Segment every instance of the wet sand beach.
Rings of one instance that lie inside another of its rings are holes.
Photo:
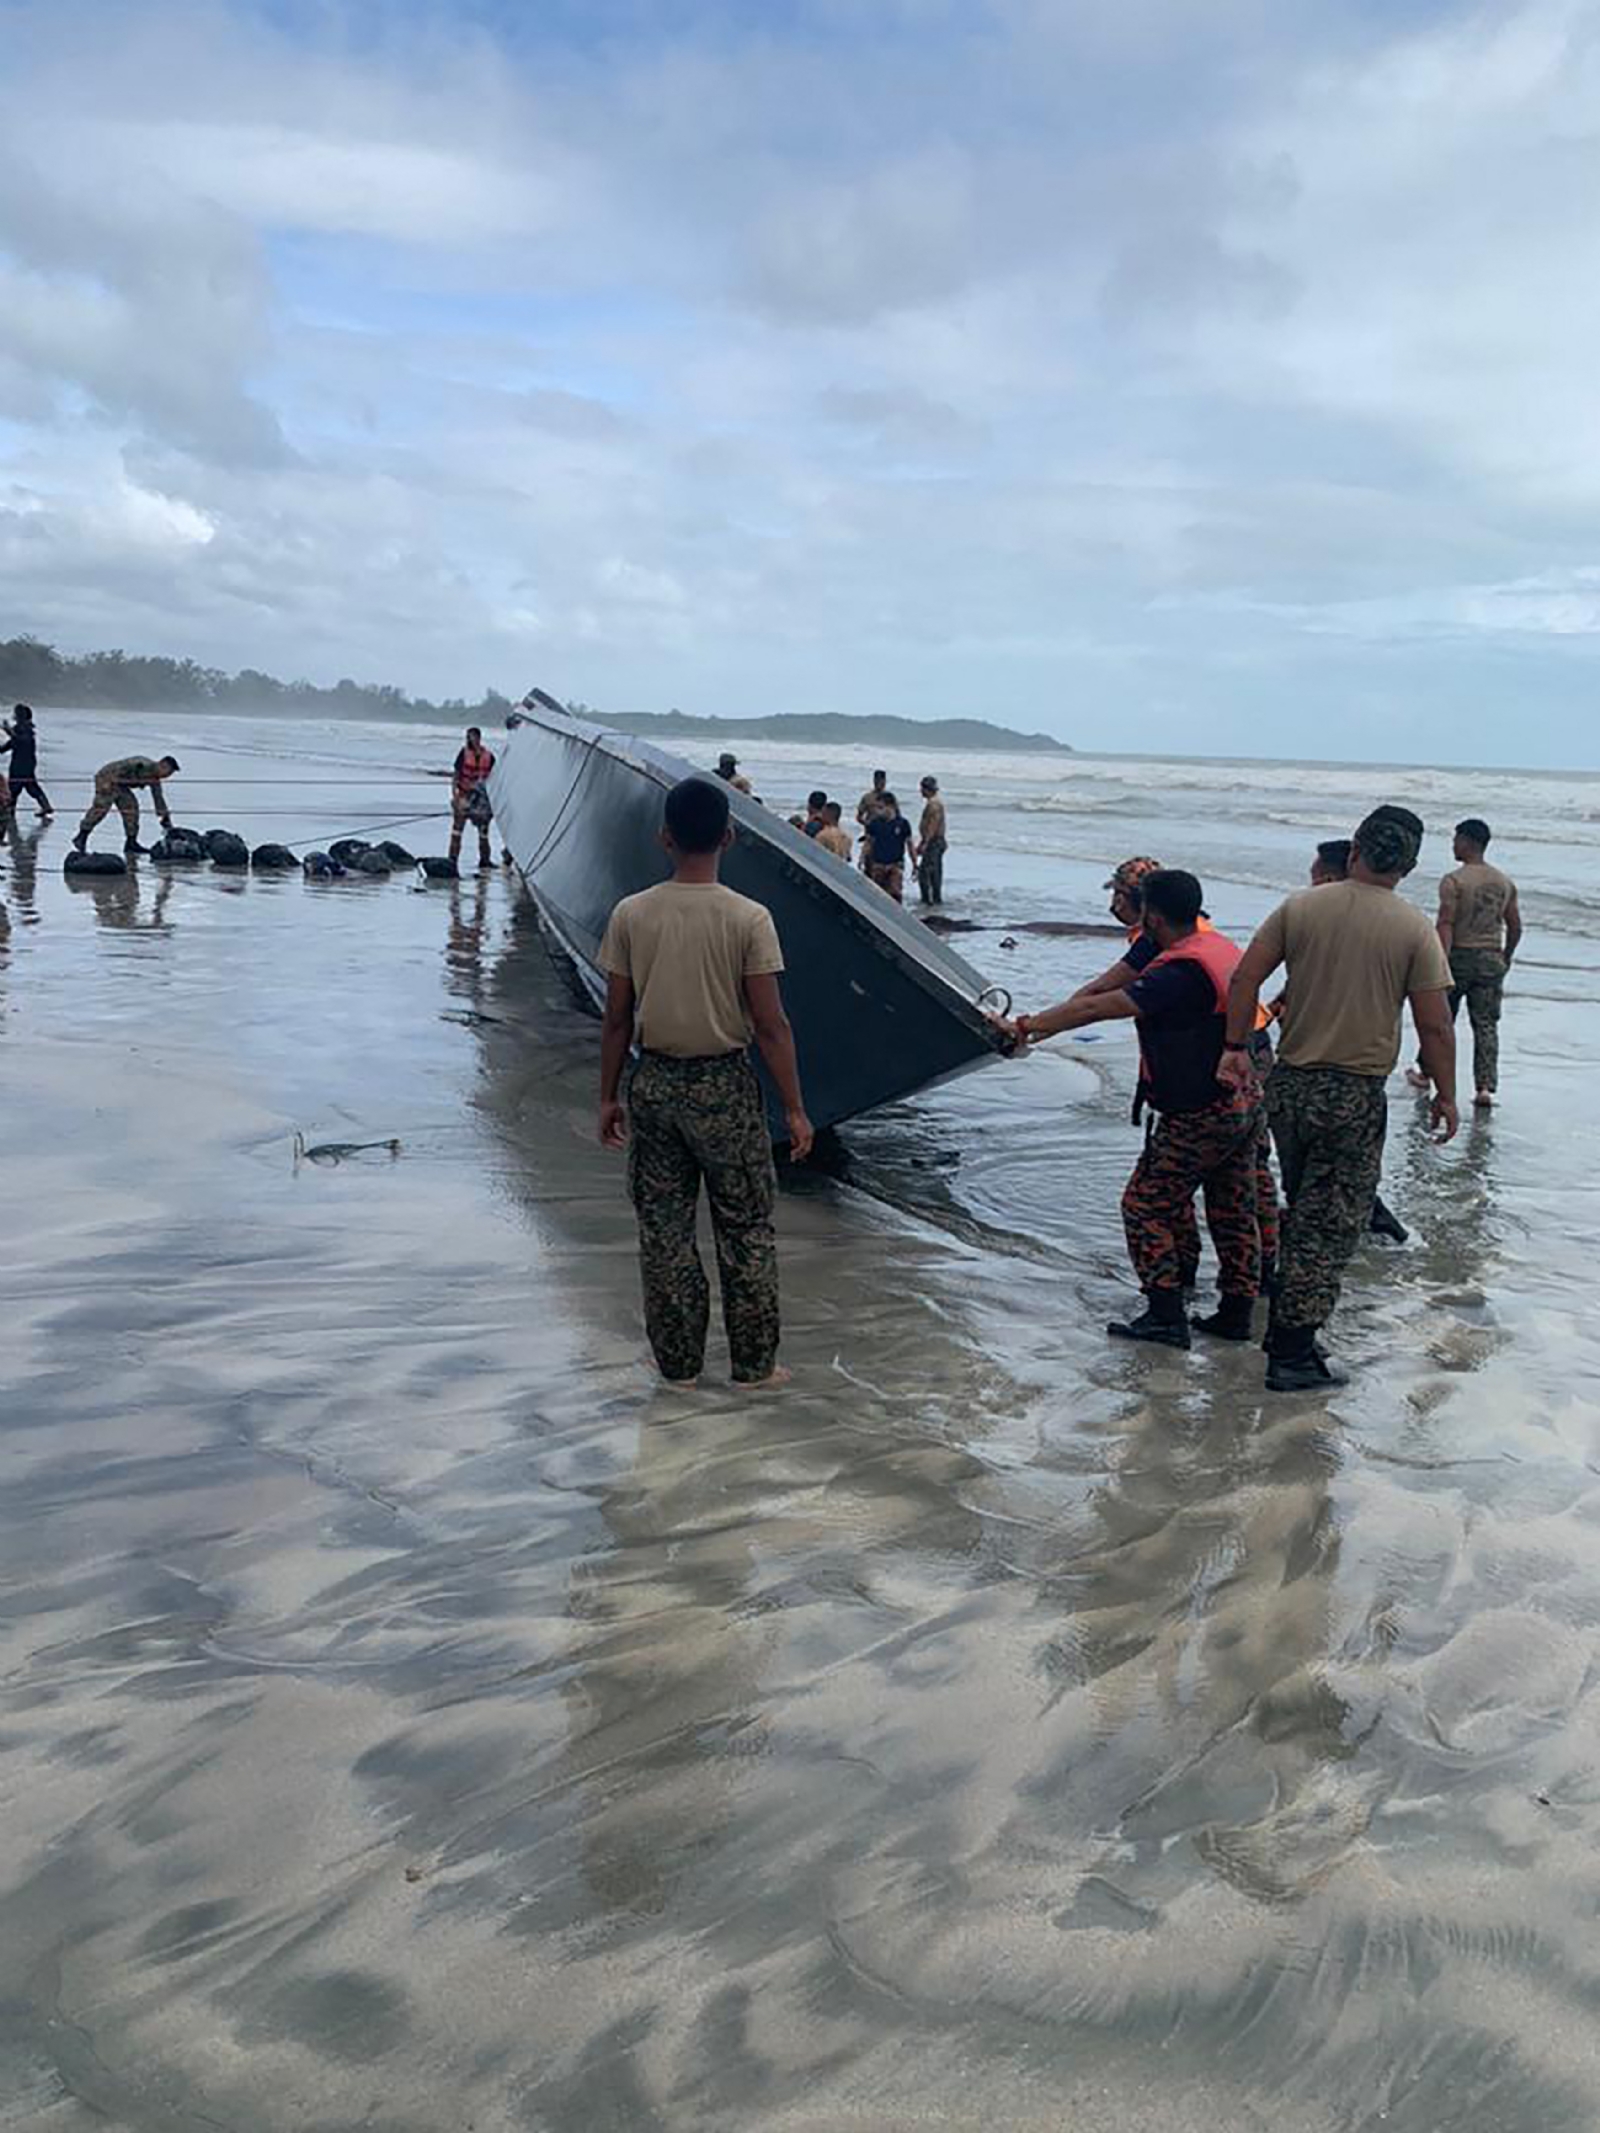
[[[4,1402],[0,1428],[0,2125],[10,2128],[608,2132],[612,2129],[1070,2128],[1539,2133],[1600,2126],[1600,1478],[1593,915],[1562,928],[1565,875],[1506,840],[1536,930],[1507,1011],[1504,1108],[1438,1152],[1396,1079],[1386,1186],[1414,1241],[1361,1250],[1337,1329],[1354,1383],[1325,1399],[1267,1399],[1254,1351],[1145,1356],[1102,1337],[1129,1292],[1116,1201],[1133,1154],[1125,1036],[1001,1065],[848,1129],[849,1175],[791,1181],[780,1211],[790,1389],[779,1398],[657,1390],[646,1367],[622,1170],[592,1142],[597,1036],[506,877],[436,887],[193,876],[68,885],[63,819],[0,851]],[[1195,837],[1220,921],[1245,925],[1299,877],[1300,824],[1250,830],[1244,802],[1112,824],[1050,849],[961,839],[990,800],[953,778],[952,915],[1095,922],[1105,857]],[[1093,934],[967,950],[1035,1005],[1110,959]],[[380,740],[220,731],[156,733],[223,782],[243,746],[379,756]],[[248,820],[255,790],[220,783],[179,819]],[[61,732],[68,769],[108,756],[104,720]],[[306,1145],[399,1140],[399,1149],[295,1160]],[[434,760],[414,736],[385,735],[383,762]],[[775,783],[859,765],[759,764]]]

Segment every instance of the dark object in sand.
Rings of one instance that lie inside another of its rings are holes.
[[[1124,938],[1122,928],[1097,922],[1037,920],[1016,923],[1010,930],[1012,936],[1022,934],[1047,937],[1094,938]],[[923,917],[920,922],[931,931],[942,934],[987,932],[996,930],[971,920],[949,918],[937,914]]]
[[[335,1164],[365,1152],[384,1152],[396,1158],[401,1151],[401,1141],[397,1137],[361,1143],[331,1142],[308,1146],[302,1133],[297,1130],[294,1137],[294,1155],[296,1162],[303,1160],[324,1164]]]
[[[351,867],[365,855],[371,848],[367,841],[356,838],[342,838],[332,842],[329,848],[329,855],[342,866]]]
[[[128,872],[127,861],[123,855],[110,852],[94,852],[71,850],[64,861],[64,872],[69,875],[99,877],[122,876]]]
[[[204,843],[208,855],[215,866],[226,869],[245,869],[249,863],[249,848],[241,837],[231,831],[212,829],[205,834]]]
[[[424,856],[417,862],[426,878],[432,880],[456,880],[460,878],[457,863],[447,856]]]
[[[302,864],[302,871],[307,879],[322,880],[343,878],[346,872],[345,868],[327,852],[314,851],[305,855]]]
[[[378,849],[367,849],[358,854],[349,864],[351,872],[371,877],[388,879],[392,872],[391,864],[385,855]]]
[[[200,833],[180,828],[172,828],[151,849],[150,856],[160,864],[175,865],[202,864],[207,856],[206,846]]]
[[[795,1038],[808,1112],[815,1128],[836,1123],[992,1060],[1001,1050],[1000,1036],[987,1014],[990,990],[948,943],[861,875],[737,788],[725,788],[734,836],[721,865],[725,883],[769,910],[785,948],[784,1000]],[[659,883],[667,870],[659,838],[665,794],[695,771],[682,757],[575,717],[537,691],[514,713],[488,785],[501,844],[514,855],[547,933],[571,961],[591,1001],[604,999],[607,980],[597,966],[597,947],[617,901]],[[775,1138],[783,1137],[783,1113],[768,1085],[768,1119]]]
[[[286,871],[295,869],[301,864],[295,854],[284,845],[269,843],[257,847],[251,855],[251,866],[258,871]]]
[[[392,840],[384,839],[374,848],[387,858],[391,867],[395,869],[408,869],[416,865],[416,858],[406,847]]]

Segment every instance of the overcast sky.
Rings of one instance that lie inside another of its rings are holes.
[[[968,713],[1049,730],[1089,747],[1600,765],[1594,697],[1600,617],[1600,0],[1474,8],[1401,0],[401,0],[259,0],[255,6],[0,1],[0,629],[312,676],[388,680],[434,695],[540,684],[615,711]]]

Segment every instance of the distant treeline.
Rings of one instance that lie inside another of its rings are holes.
[[[354,718],[366,716],[424,721],[502,723],[511,701],[491,690],[475,703],[454,697],[439,703],[408,696],[396,687],[341,680],[329,688],[303,680],[287,682],[250,668],[232,674],[191,660],[131,655],[118,649],[71,656],[28,635],[0,641],[0,702],[134,711],[153,707]]]

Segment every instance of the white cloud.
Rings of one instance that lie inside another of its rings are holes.
[[[1505,10],[1134,0],[1114,10],[910,0],[864,10],[820,0],[758,30],[598,5],[582,40],[560,44],[533,13],[503,45],[444,16],[317,9],[298,35],[239,5],[43,0],[18,10],[0,98],[0,557],[23,625],[65,639],[455,691],[542,677],[593,702],[982,712],[1087,738],[1136,728],[1148,744],[1310,747],[1348,692],[1350,746],[1425,755],[1419,719],[1481,756],[1513,691],[1529,751],[1593,751],[1572,714],[1572,664],[1600,616],[1600,422],[1592,391],[1600,308],[1594,223],[1600,0],[1536,0]],[[1458,715],[1462,657],[1489,644],[1510,654]]]

